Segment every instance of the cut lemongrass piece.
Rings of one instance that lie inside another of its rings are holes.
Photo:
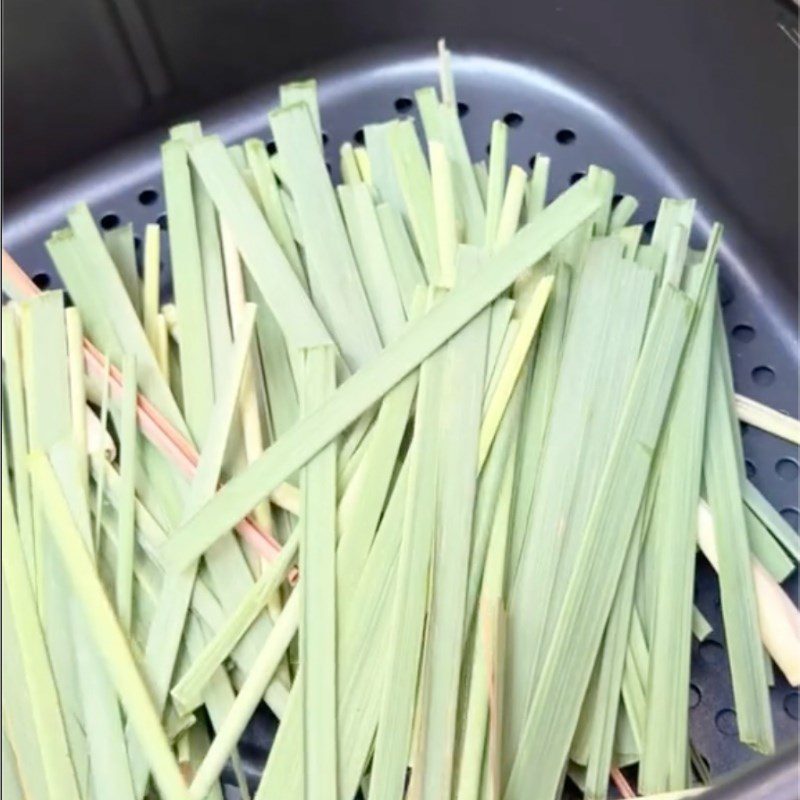
[[[537,153],[534,158],[530,178],[528,182],[525,201],[526,221],[530,222],[545,207],[550,169],[550,157]]]
[[[104,243],[119,273],[136,313],[141,316],[142,311],[141,298],[141,284],[137,268],[136,245],[132,224],[118,226],[103,233]]]
[[[137,457],[136,398],[136,372],[135,359],[131,356],[126,356],[123,360],[122,370],[123,382],[123,392],[118,423],[120,434],[120,492],[117,506],[118,520],[117,570],[115,585],[117,611],[121,626],[130,634],[133,609],[133,565],[135,541],[135,488]]]
[[[495,244],[506,185],[508,133],[508,127],[504,122],[496,120],[492,126],[489,160],[488,180],[486,198],[486,219],[485,236],[486,244],[491,247]]]
[[[281,85],[279,89],[280,105],[286,107],[296,104],[305,104],[308,108],[316,130],[322,145],[322,130],[317,95],[317,83],[315,79],[304,80]]]
[[[634,215],[639,205],[638,200],[631,195],[624,195],[612,209],[609,224],[609,233],[612,234],[623,230],[628,224]]]
[[[365,146],[358,146],[354,148],[355,158],[360,172],[361,178],[368,186],[372,187],[372,176],[371,163]]]
[[[158,340],[156,328],[160,302],[160,229],[158,225],[150,224],[145,227],[142,293],[142,314],[144,329],[151,346],[158,357]],[[177,309],[175,311],[177,317]]]
[[[511,239],[518,228],[524,199],[527,177],[526,172],[520,167],[513,164],[509,172],[508,180],[498,222],[495,246],[503,245]]]
[[[362,180],[359,168],[355,156],[353,146],[349,142],[345,142],[340,149],[340,171],[344,184],[349,185],[358,183]]]
[[[439,141],[429,141],[429,155],[439,262],[438,284],[445,288],[451,288],[455,283],[456,275],[455,271],[457,240],[455,213],[455,202],[449,160],[444,146]]]
[[[800,537],[787,521],[769,502],[754,485],[751,481],[747,480],[744,485],[743,497],[746,504],[752,513],[761,520],[764,525],[792,558],[796,562],[800,560]]]
[[[188,793],[153,705],[147,688],[142,680],[124,634],[118,623],[77,528],[74,523],[60,484],[46,456],[39,452],[30,455],[31,471],[35,487],[46,500],[44,504],[45,512],[56,534],[54,536],[76,600],[84,613],[88,629],[118,694],[130,724],[136,732],[136,736],[150,763],[155,780],[165,800],[187,800]]]
[[[737,394],[735,398],[735,408],[739,420],[754,426],[796,445],[800,445],[800,422],[792,417],[769,407],[750,398]]]

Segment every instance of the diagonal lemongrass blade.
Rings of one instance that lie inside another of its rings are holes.
[[[800,445],[800,422],[792,417],[769,407],[743,395],[737,394],[734,399],[736,413],[740,421],[754,426],[796,445]]]
[[[442,354],[438,353],[421,365],[414,434],[410,458],[408,485],[391,621],[388,653],[370,782],[370,795],[377,800],[398,800],[402,799],[411,745],[413,720],[417,694],[418,667],[422,651],[424,622],[427,604],[429,570],[436,519],[436,507],[439,427],[442,421]]]
[[[339,186],[338,193],[346,225],[353,247],[356,263],[381,340],[385,344],[395,339],[405,326],[406,317],[390,258],[383,239],[378,218],[368,187],[362,182],[351,185]]]
[[[690,633],[696,550],[696,507],[700,497],[708,383],[715,303],[716,269],[711,269],[700,298],[697,318],[689,340],[676,387],[673,405],[665,427],[652,519],[648,535],[654,542],[656,561],[651,579],[656,583],[647,682],[648,709],[639,778],[640,789],[651,792],[684,788],[688,758],[688,693],[691,639]],[[712,264],[717,248],[713,244],[708,260]]]
[[[299,631],[300,663],[304,673],[302,705],[305,735],[303,753],[304,795],[307,800],[335,800],[337,783],[336,676],[336,441],[322,449],[301,471],[301,491],[302,503],[299,565],[302,577],[299,584],[301,615]],[[335,348],[328,347],[305,350],[305,374],[302,389],[302,414],[308,414],[323,403],[335,389]]]
[[[373,185],[371,163],[365,146],[361,145],[354,148],[354,154],[362,180],[369,186],[372,192]]]
[[[307,280],[287,214],[282,202],[278,185],[263,141],[256,139],[247,139],[244,144],[245,155],[253,176],[264,215],[272,232],[301,283],[302,287],[307,290]]]
[[[744,510],[750,551],[764,566],[767,571],[779,582],[785,581],[794,571],[797,565],[762,521],[745,502]]]
[[[619,233],[624,230],[633,217],[639,206],[638,200],[633,195],[623,195],[618,201],[613,204],[609,223],[609,234]],[[635,253],[628,256],[633,257]]]
[[[327,343],[330,337],[295,273],[221,141],[214,137],[205,137],[190,146],[190,158],[221,215],[230,226],[244,261],[259,291],[277,319],[289,345],[295,348]]]
[[[14,477],[14,503],[25,564],[29,580],[34,581],[37,573],[34,532],[34,522],[30,483],[26,460],[28,449],[27,414],[25,402],[20,339],[17,317],[18,309],[14,304],[4,306],[2,310],[2,348],[7,404],[4,409],[10,437],[10,464]]]
[[[2,506],[2,569],[4,588],[4,619],[7,605],[9,619],[4,621],[16,634],[16,640],[31,710],[31,724],[35,732],[45,780],[51,797],[62,797],[66,800],[79,800],[80,794],[68,746],[59,699],[31,584],[29,580],[7,480],[3,479]]]
[[[537,153],[534,158],[530,177],[526,190],[525,203],[526,221],[530,222],[536,215],[542,211],[546,204],[550,165],[550,157]]]
[[[126,356],[123,360],[122,372],[123,378],[123,392],[118,423],[120,435],[120,495],[118,503],[118,560],[115,586],[116,596],[116,606],[121,626],[126,632],[130,633],[133,608],[133,565],[135,542],[135,485],[137,458],[136,393],[136,372],[135,359],[131,356]]]
[[[295,204],[302,235],[311,296],[320,315],[337,344],[348,367],[354,371],[371,361],[381,348],[380,340],[359,275],[333,188],[330,181],[308,109],[303,105],[294,105],[271,112],[270,123],[286,172],[286,182]]]
[[[401,297],[406,316],[410,318],[416,289],[425,283],[425,278],[400,212],[386,203],[382,203],[377,208],[377,213],[381,230]]]
[[[486,388],[493,384],[496,375],[505,359],[501,356],[501,352],[505,350],[506,354],[511,341],[509,328],[514,310],[516,306],[516,301],[509,298],[502,297],[495,301],[490,322],[490,329],[487,353]]]
[[[743,476],[734,436],[738,436],[733,415],[732,392],[722,361],[728,355],[718,321],[711,362],[704,465],[705,486],[716,529],[726,534],[717,537],[720,589],[740,739],[760,752],[773,752],[774,738],[762,649],[760,645],[758,612],[751,571],[747,529],[741,495]]]
[[[108,436],[107,432],[103,431],[103,438],[97,441],[97,430],[99,424],[92,410],[87,407],[86,390],[83,363],[83,332],[79,313],[74,307],[65,309],[65,319],[68,359],[70,406],[73,440],[76,450],[81,455],[78,459],[79,480],[88,502],[89,494],[88,455],[94,452],[107,452],[104,439]],[[92,428],[91,441],[87,431]]]
[[[99,419],[101,431],[107,431],[107,425],[110,401],[110,361],[106,357],[101,393],[100,415]],[[101,475],[100,480],[97,481],[95,489],[95,526],[93,534],[93,538],[95,550],[98,548],[100,539],[100,530],[102,518],[102,509],[105,498],[105,476]]]
[[[284,108],[297,104],[305,104],[308,108],[321,145],[322,130],[317,95],[317,83],[314,79],[304,80],[280,85],[279,91],[280,106]]]
[[[136,248],[132,223],[118,226],[103,233],[104,243],[119,273],[135,311],[141,317],[142,313],[141,294],[141,283],[137,267]]]
[[[456,104],[456,96],[451,63],[451,53],[446,46],[445,38],[438,39],[437,46],[439,61],[439,66],[440,88],[442,96],[442,102],[449,107],[455,108]]]
[[[533,338],[538,328],[553,285],[554,276],[544,276],[538,283],[528,304],[520,319],[519,329],[510,349],[484,413],[484,421],[481,429],[479,447],[479,463],[483,465],[523,365],[532,343]]]
[[[405,211],[403,196],[395,169],[390,146],[390,135],[399,123],[396,119],[385,123],[365,125],[364,131],[367,153],[370,161],[372,174],[372,183],[378,195],[378,200],[387,204],[399,214]]]
[[[439,267],[438,284],[445,288],[452,288],[456,280],[456,254],[458,239],[456,227],[455,204],[449,159],[443,145],[439,141],[431,140],[429,134],[429,156],[434,209]]]
[[[102,658],[124,708],[129,722],[151,766],[157,784],[165,800],[186,800],[188,793],[147,690],[140,676],[126,640],[94,569],[80,534],[72,519],[67,501],[51,465],[44,453],[36,452],[30,455],[31,470],[34,486],[46,500],[45,509],[76,600],[85,616],[87,626],[98,652]]]
[[[388,134],[390,151],[395,173],[403,199],[403,208],[418,248],[423,267],[428,281],[434,283],[439,280],[440,268],[438,253],[436,223],[431,175],[415,130],[413,120],[401,120],[391,127]]]
[[[518,229],[524,200],[527,178],[527,172],[517,165],[512,165],[509,174],[497,227],[495,246],[504,244],[511,239]]]
[[[205,314],[205,289],[203,283],[199,240],[194,209],[187,143],[173,139],[162,144],[161,150],[167,213],[170,220],[170,256],[175,298],[179,322],[185,331],[191,331],[191,335],[179,337],[182,393],[186,422],[195,440],[201,442],[205,439],[209,418],[214,400],[213,374],[208,326]]]
[[[150,224],[145,227],[142,289],[141,301],[143,326],[148,340],[156,355],[162,374],[165,369],[163,358],[159,358],[157,325],[160,303],[160,227],[155,224]]]
[[[343,181],[345,185],[353,185],[362,181],[361,174],[356,160],[353,145],[346,141],[340,148],[340,170]]]
[[[534,780],[542,797],[555,797],[580,710],[629,543],[692,316],[692,303],[686,296],[666,285],[662,290],[646,336],[592,508],[587,519],[580,546],[539,679],[527,715],[523,734],[505,791],[506,800],[523,798]],[[577,642],[581,645],[586,658],[574,658]],[[605,570],[596,570],[597,559],[602,558]]]
[[[743,498],[749,509],[762,523],[792,558],[795,562],[800,561],[800,536],[759,491],[751,481],[747,480],[744,485]]]
[[[792,686],[800,686],[800,615],[792,600],[756,559],[751,557],[750,564],[757,605],[761,640],[770,655]],[[715,530],[714,520],[708,505],[701,501],[698,511],[698,543],[703,553],[715,569],[719,570],[718,537]]]
[[[495,120],[492,126],[489,159],[489,167],[486,202],[486,216],[485,241],[488,246],[492,247],[496,240],[507,179],[507,168],[508,126],[500,120]]]
[[[543,256],[595,210],[600,202],[591,181],[582,181],[563,194],[490,259],[490,264],[458,285],[380,354],[373,362],[343,383],[327,403],[314,414],[298,423],[245,470],[237,476],[204,508],[174,532],[163,552],[164,560],[179,565],[189,563],[241,519],[263,497],[360,416],[391,388],[488,304],[509,287],[520,274]]]

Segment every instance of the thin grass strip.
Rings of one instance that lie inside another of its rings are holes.
[[[495,245],[502,245],[511,239],[518,228],[524,200],[527,180],[527,174],[523,168],[513,164],[509,171],[508,180],[498,222],[495,240]]]
[[[373,359],[381,348],[380,339],[357,268],[345,227],[319,144],[316,139],[309,110],[303,105],[292,105],[272,112],[269,116],[271,127],[286,170],[287,184],[297,209],[302,235],[311,296],[318,311],[338,345],[345,363],[354,371]]]
[[[160,304],[160,229],[158,225],[150,224],[145,226],[143,271],[141,305],[142,309],[142,320],[146,336],[158,359],[158,351],[157,320]],[[163,372],[163,365],[160,358],[158,360]]]
[[[135,359],[130,355],[123,358],[122,370],[123,380],[123,392],[118,423],[120,439],[120,494],[117,507],[118,519],[118,559],[115,585],[117,613],[123,630],[130,632],[133,612],[133,565],[135,542],[135,487],[137,455],[136,398],[137,392]]]
[[[354,149],[351,143],[345,141],[340,148],[340,170],[343,181],[345,185],[353,185],[363,181],[358,164],[355,157]]]
[[[299,348],[329,343],[330,336],[306,293],[295,271],[268,225],[240,174],[221,141],[214,137],[204,137],[190,147],[190,158],[219,212],[230,227],[246,266],[263,298],[275,316],[291,348]]]
[[[726,534],[717,538],[719,565],[720,590],[740,739],[758,751],[768,753],[774,751],[774,737],[762,648],[760,643],[758,611],[751,568],[747,529],[742,500],[743,467],[736,447],[731,385],[726,380],[726,373],[722,361],[728,355],[724,340],[717,330],[711,360],[704,468],[705,486],[716,529]]]
[[[445,288],[453,288],[456,280],[456,254],[458,239],[455,214],[455,201],[449,160],[444,145],[437,141],[431,141],[429,135],[429,155],[439,263],[438,284]]]
[[[301,668],[304,672],[302,705],[305,735],[303,741],[304,797],[308,800],[335,800],[337,785],[336,676],[336,441],[322,449],[301,471],[302,518],[299,565],[302,577],[299,584],[301,611],[299,632]],[[305,351],[305,378],[302,390],[302,413],[307,414],[320,406],[335,391],[335,348],[329,346]]]
[[[124,224],[103,232],[104,243],[119,273],[131,302],[138,316],[142,316],[141,282],[138,274],[136,247],[133,224]]]
[[[48,519],[55,533],[54,537],[70,580],[75,598],[83,612],[96,649],[102,658],[138,740],[148,759],[156,782],[165,800],[187,800],[188,793],[147,690],[139,674],[127,641],[96,574],[80,534],[72,519],[69,507],[52,466],[43,453],[35,452],[30,455],[31,471],[35,487],[46,500],[45,507]]]
[[[2,571],[5,590],[4,597],[9,607],[8,621],[14,631],[31,709],[32,723],[36,736],[45,781],[51,798],[63,798],[67,800],[80,800],[80,793],[69,751],[59,699],[32,588],[28,575],[7,481],[5,476],[3,480],[2,515],[3,528],[2,545]]]
[[[200,511],[174,532],[162,556],[176,565],[188,563],[202,553],[216,539],[239,522],[257,502],[368,409],[393,386],[511,284],[531,263],[539,260],[574,227],[591,215],[600,201],[591,182],[587,181],[572,187],[515,236],[510,243],[492,257],[491,265],[457,286],[422,318],[388,346],[380,356],[341,385],[328,402],[315,413],[297,424],[244,471],[235,477]]]
[[[377,215],[386,247],[391,259],[392,267],[401,297],[406,316],[410,317],[414,299],[414,294],[417,287],[426,283],[422,268],[417,257],[407,230],[400,214],[394,207],[382,202],[377,208]]]
[[[546,205],[546,201],[550,167],[551,162],[549,157],[538,152],[534,158],[530,177],[526,190],[525,203],[526,221],[529,222],[534,219],[537,214],[541,212]]]
[[[631,195],[624,195],[612,209],[609,225],[609,233],[613,234],[622,231],[629,223],[638,209],[639,203],[637,199]]]
[[[492,125],[490,144],[487,190],[486,195],[486,213],[485,242],[490,247],[494,246],[497,235],[507,180],[507,169],[508,127],[503,121],[495,120]]]
[[[796,445],[800,445],[800,422],[792,417],[769,407],[750,398],[737,394],[734,399],[736,412],[740,421],[754,426]]]
[[[79,472],[79,481],[88,502],[89,498],[89,480],[88,453],[105,450],[105,442],[101,440],[98,446],[94,441],[90,444],[87,428],[98,422],[92,410],[87,407],[86,392],[83,364],[83,332],[79,312],[74,308],[66,308],[65,313],[65,321],[67,344],[70,399],[70,411],[72,422],[73,443],[80,456],[77,460]],[[93,438],[97,437],[97,431],[93,431]]]
[[[542,670],[525,723],[524,732],[505,791],[506,800],[524,798],[533,781],[545,799],[556,795],[586,688],[607,619],[644,489],[692,315],[692,304],[686,296],[666,285],[662,290],[639,359],[592,510],[588,517],[579,551]],[[586,657],[575,659],[575,642],[580,642]],[[606,568],[600,573],[595,567],[601,557]]]
[[[106,356],[102,383],[100,413],[100,427],[104,432],[107,428],[108,417],[110,402],[110,360]],[[96,551],[99,545],[101,530],[102,512],[105,496],[105,478],[102,474],[100,480],[96,482],[95,493],[95,525],[93,538]]]
[[[537,285],[527,307],[521,317],[519,329],[500,373],[493,392],[486,407],[479,441],[479,462],[481,467],[485,461],[523,365],[529,351],[551,292],[554,280],[553,276],[543,276]]]
[[[14,474],[13,497],[24,560],[28,576],[33,586],[37,572],[33,510],[30,481],[26,460],[28,449],[27,413],[25,400],[20,336],[17,317],[18,307],[14,304],[4,306],[2,312],[2,345],[7,404],[4,409],[10,437],[11,468]]]
[[[439,465],[437,457],[442,396],[442,354],[436,354],[421,365],[413,443],[411,447],[408,486],[399,554],[385,676],[371,774],[370,793],[374,800],[400,800],[403,795],[411,746],[413,720],[416,703],[418,674],[423,642],[424,622],[427,604],[429,570],[436,522],[436,497]]]

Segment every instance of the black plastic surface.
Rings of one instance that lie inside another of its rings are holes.
[[[730,337],[737,390],[797,416],[797,370],[796,293],[785,276],[786,263],[777,263],[740,220],[718,180],[709,180],[702,161],[689,162],[664,129],[627,97],[604,89],[584,75],[581,79],[553,68],[542,69],[527,61],[513,61],[478,53],[455,57],[458,97],[469,106],[463,122],[474,159],[485,155],[491,121],[512,111],[522,116],[522,123],[510,131],[510,160],[525,165],[537,151],[552,156],[551,194],[566,186],[571,176],[595,162],[611,168],[618,176],[619,190],[637,195],[642,203],[638,217],[643,223],[654,217],[660,195],[699,197],[699,211],[695,242],[699,243],[714,218],[727,222],[721,267],[725,320]],[[157,144],[161,136],[152,136],[87,168],[6,216],[5,244],[22,264],[56,282],[41,243],[50,230],[60,225],[71,202],[87,199],[99,220],[109,214],[135,223],[137,230],[163,213]],[[323,125],[328,134],[327,157],[338,173],[338,145],[366,123],[396,115],[395,100],[413,97],[413,89],[434,81],[436,65],[428,47],[425,55],[413,48],[310,71],[319,78]],[[702,561],[698,569],[697,602],[715,627],[711,640],[693,650],[691,729],[693,738],[715,777],[756,757],[733,736],[735,718],[725,657],[716,582],[710,569]],[[797,450],[758,430],[747,430],[743,441],[753,480],[796,528],[797,524]],[[218,132],[230,142],[252,134],[268,137],[265,111],[277,99],[274,85],[202,117],[208,130]],[[797,737],[798,695],[779,677],[772,696],[777,739],[785,744]],[[254,773],[260,769],[273,728],[265,713],[246,738],[242,751]],[[144,189],[158,192],[156,201],[145,205],[138,199]],[[559,143],[557,133],[569,129],[575,136],[567,145]],[[787,800],[794,795],[773,795],[776,800]],[[790,588],[796,594],[796,577]]]

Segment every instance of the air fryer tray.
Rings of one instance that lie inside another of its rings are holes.
[[[748,237],[712,198],[689,164],[681,164],[674,147],[614,97],[601,95],[596,88],[526,65],[475,54],[453,59],[465,134],[474,161],[485,157],[492,119],[505,117],[510,126],[509,155],[511,162],[526,166],[538,151],[552,157],[550,194],[560,191],[595,162],[614,171],[619,191],[639,197],[638,222],[653,220],[661,196],[698,197],[698,211],[693,246],[699,246],[715,218],[727,225],[721,256],[721,293],[737,391],[796,416],[798,353],[792,309],[798,298],[786,297],[777,281],[779,265],[765,263]],[[132,221],[139,236],[145,224],[157,220],[166,228],[158,146],[165,133],[160,131],[65,178],[6,214],[4,244],[42,287],[60,285],[42,245],[49,232],[62,224],[67,209],[78,200],[87,200],[103,228]],[[325,152],[335,179],[338,175],[338,149],[341,142],[360,138],[359,126],[401,114],[414,114],[413,90],[436,81],[436,60],[401,51],[325,69],[308,69],[319,80],[319,99],[326,138]],[[711,567],[699,558],[695,600],[715,629],[704,643],[693,642],[690,699],[691,738],[715,779],[757,756],[738,742],[717,582]],[[747,473],[778,510],[797,528],[798,461],[796,448],[778,439],[743,425]],[[266,112],[278,99],[275,85],[201,117],[205,129],[233,142],[254,135],[270,140]],[[777,672],[771,696],[777,742],[782,746],[797,739],[798,695]],[[260,772],[273,737],[276,722],[264,707],[255,717],[243,740],[242,753],[254,781]],[[796,597],[796,574],[786,587]],[[759,792],[729,796],[767,797]]]

